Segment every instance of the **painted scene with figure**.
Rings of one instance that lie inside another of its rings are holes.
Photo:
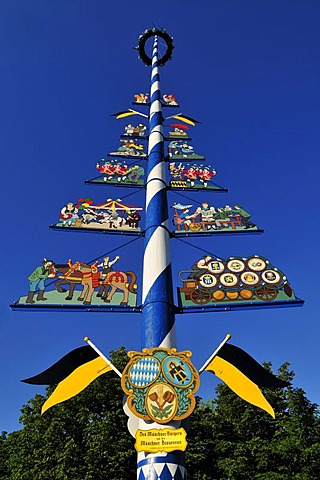
[[[29,283],[29,290],[27,295],[20,297],[16,305],[38,306],[49,307],[53,305],[67,306],[74,305],[119,305],[136,307],[137,301],[137,290],[136,275],[133,271],[125,270],[120,270],[122,262],[119,255],[112,257],[108,256],[91,264],[81,261],[75,261],[69,260],[63,263],[45,259],[31,273],[27,279]]]

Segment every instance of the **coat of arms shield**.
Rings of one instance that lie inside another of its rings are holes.
[[[130,359],[122,374],[122,388],[128,396],[127,403],[132,413],[145,420],[151,420],[160,424],[165,424],[173,420],[182,420],[191,414],[195,406],[194,394],[199,387],[199,374],[190,360],[192,353],[188,351],[179,352],[174,348],[170,349],[157,347],[152,349],[145,349],[141,352],[132,351],[127,353]]]

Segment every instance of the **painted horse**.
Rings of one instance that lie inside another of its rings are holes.
[[[132,272],[111,271],[104,275],[98,268],[98,263],[91,265],[77,261],[73,264],[70,259],[67,264],[56,264],[55,268],[60,273],[59,280],[55,283],[55,287],[60,294],[67,291],[62,285],[69,285],[69,291],[66,300],[72,300],[76,285],[82,285],[82,290],[77,300],[82,301],[87,305],[91,304],[92,298],[95,288],[99,288],[98,296],[101,296],[106,303],[110,303],[115,292],[119,290],[123,292],[123,298],[120,305],[128,305],[129,292],[136,294],[136,274]],[[130,276],[131,281],[128,280]],[[105,293],[102,292],[104,288]]]

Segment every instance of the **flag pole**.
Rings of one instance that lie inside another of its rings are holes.
[[[231,337],[231,334],[227,334],[223,341],[220,344],[210,357],[203,365],[199,370],[200,375],[205,369],[208,365],[218,353],[221,349],[228,341]]]
[[[121,373],[103,353],[93,344],[89,338],[90,337],[84,337],[84,341],[93,348],[100,357],[104,359],[108,366],[110,366],[121,379],[122,375]]]

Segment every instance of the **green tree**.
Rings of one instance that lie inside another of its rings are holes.
[[[193,480],[245,480],[249,479],[262,480],[287,480],[291,479],[308,480],[318,480],[320,476],[320,419],[316,404],[310,403],[302,389],[293,388],[273,390],[265,389],[263,393],[274,408],[276,415],[275,420],[265,412],[245,402],[231,391],[226,385],[222,384],[216,388],[217,398],[211,402],[201,402],[193,417],[193,425],[189,437],[189,449],[187,455],[189,476]],[[287,362],[279,370],[279,377],[290,382],[294,376]],[[270,369],[270,363],[264,366]]]
[[[1,448],[6,446],[7,458],[6,464],[9,475],[0,478],[11,480],[125,480],[136,477],[136,455],[133,447],[134,441],[127,429],[127,418],[122,409],[123,394],[118,376],[113,371],[99,377],[77,396],[50,409],[41,416],[40,412],[45,399],[43,395],[36,395],[23,407],[20,420],[23,425],[22,430],[9,434]],[[128,359],[124,348],[111,352],[112,361],[121,372]],[[54,387],[48,387],[47,396],[53,391]]]
[[[0,436],[0,478],[1,480],[5,480],[9,479],[9,474],[8,465],[9,455],[7,443],[7,436],[8,438],[7,432],[3,431]]]

